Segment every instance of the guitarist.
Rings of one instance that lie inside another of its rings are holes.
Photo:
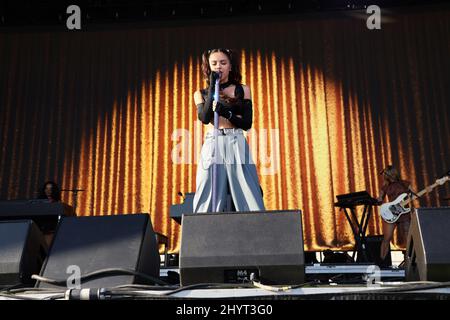
[[[386,196],[387,196],[389,202],[394,201],[397,197],[403,193],[409,193],[413,192],[409,181],[402,180],[398,171],[393,165],[388,165],[381,173],[383,176],[383,184],[381,190],[380,195],[377,199],[380,205]],[[409,213],[403,215],[394,223],[388,223],[382,219],[383,235],[384,236],[380,250],[380,256],[383,263],[389,250],[390,243],[393,237],[393,233],[396,226],[398,226],[399,243],[402,247],[406,247],[406,239],[408,234],[411,218]]]

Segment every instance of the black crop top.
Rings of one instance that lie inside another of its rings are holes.
[[[249,99],[244,99],[244,91],[242,85],[239,84],[235,86],[235,90],[234,94],[235,98],[235,103],[227,103],[226,101],[220,100],[219,101],[224,107],[230,108],[231,112],[231,116],[228,120],[235,126],[244,130],[249,130],[252,125],[252,101]],[[205,124],[213,123],[214,119],[214,113],[212,109],[212,105],[214,92],[211,88],[201,89],[200,91],[204,101],[203,103],[197,105],[198,118]],[[237,116],[240,115],[241,117]]]

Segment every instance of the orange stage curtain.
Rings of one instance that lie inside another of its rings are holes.
[[[253,127],[248,136],[259,173],[267,209],[301,209],[303,213],[305,250],[350,249],[353,242],[351,230],[343,214],[333,207],[336,194],[366,190],[376,197],[380,188],[380,170],[388,164],[394,163],[417,191],[431,183],[449,167],[450,45],[450,11],[426,10],[399,13],[382,25],[382,30],[368,30],[364,20],[340,14],[268,20],[231,21],[185,26],[172,25],[100,31],[88,27],[80,32],[55,30],[1,32],[0,37],[0,199],[32,198],[45,180],[54,179],[64,188],[85,188],[78,196],[77,215],[106,215],[149,212],[155,230],[169,236],[171,252],[179,251],[180,229],[169,217],[169,205],[182,202],[177,192],[195,192],[196,163],[204,131],[197,119],[192,92],[204,86],[200,71],[200,53],[205,49],[217,47],[234,48],[241,59],[243,80],[252,90],[254,106]],[[441,197],[450,191],[448,183],[416,202],[416,206],[448,205]],[[376,212],[369,221],[368,234],[381,234],[381,218]],[[73,197],[66,191],[62,199],[71,205]]]

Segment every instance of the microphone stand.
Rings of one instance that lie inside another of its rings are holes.
[[[75,215],[76,215],[77,203],[77,197],[79,192],[85,191],[84,189],[80,189],[74,188],[76,189],[64,189],[60,191],[65,192],[72,192],[73,198],[73,210]]]
[[[213,162],[212,185],[212,204],[213,208],[212,211],[216,213],[217,203],[217,166],[218,154],[219,150],[218,149],[219,145],[218,144],[218,139],[219,115],[215,108],[214,113],[214,157]],[[220,72],[217,80],[216,78],[215,87],[214,100],[216,103],[216,107],[219,100],[220,79],[221,75]]]

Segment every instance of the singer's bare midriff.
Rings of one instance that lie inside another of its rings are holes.
[[[232,124],[229,120],[223,117],[219,116],[219,124],[218,128],[220,129],[231,128],[238,128]],[[210,127],[212,130],[214,127],[214,125],[213,124],[209,124],[208,127]],[[241,117],[240,115],[236,115],[236,117]]]

